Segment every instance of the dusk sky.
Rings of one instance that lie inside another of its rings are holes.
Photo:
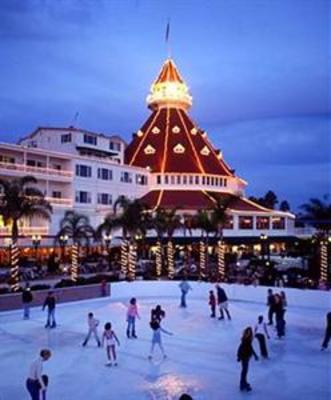
[[[149,114],[144,101],[151,85],[167,55],[165,40],[165,27],[169,16],[171,20],[170,39],[173,57],[191,91],[193,98],[192,116],[201,128],[206,130],[214,145],[222,150],[225,158],[241,177],[248,181],[248,194],[259,196],[271,189],[295,208],[311,197],[319,197],[330,191],[330,136],[330,0],[127,0],[0,0],[0,140],[13,142],[40,126],[68,126],[73,124],[74,116],[79,111],[78,127],[108,134],[116,133],[130,141],[132,132],[137,131]]]

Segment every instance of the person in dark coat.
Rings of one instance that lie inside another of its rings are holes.
[[[42,308],[43,312],[46,307],[48,312],[47,315],[47,322],[45,326],[45,328],[55,328],[56,326],[55,315],[56,299],[52,291],[49,291]]]
[[[223,312],[224,310],[229,320],[231,320],[231,316],[228,309],[228,298],[224,289],[218,284],[216,285],[217,295],[217,299],[219,307],[220,315],[219,320],[224,319],[224,312]]]
[[[23,317],[25,319],[29,319],[30,317],[30,305],[33,300],[33,296],[28,282],[26,285],[22,293],[22,297],[23,309],[24,312]]]
[[[251,385],[247,381],[247,376],[249,368],[249,362],[252,356],[254,356],[255,360],[258,360],[258,357],[254,350],[252,345],[253,337],[253,332],[251,327],[247,327],[244,331],[242,336],[241,343],[238,349],[237,354],[237,362],[241,362],[242,370],[241,368],[240,386],[240,390],[243,391],[243,390],[250,391],[252,390]]]
[[[165,319],[165,311],[163,310],[162,309],[160,305],[157,305],[156,308],[151,310],[151,321],[153,321],[155,320],[159,322],[159,324],[164,317]]]
[[[324,339],[322,345],[321,351],[322,349],[322,351],[327,349],[328,347],[329,342],[331,338],[331,312],[328,312],[326,316],[326,327]]]
[[[276,325],[277,335],[279,339],[280,339],[285,336],[285,326],[286,324],[284,316],[285,314],[285,310],[283,306],[282,298],[279,294],[275,294],[274,297],[274,302],[275,300],[274,306],[273,306],[276,318]]]
[[[267,303],[268,309],[269,307],[268,314],[268,318],[269,322],[268,325],[273,325],[273,317],[275,313],[275,297],[273,293],[272,289],[268,289]]]

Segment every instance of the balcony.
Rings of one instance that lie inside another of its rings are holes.
[[[48,229],[47,225],[42,227],[20,227],[19,230],[19,235],[26,236],[39,235],[41,236],[48,235]],[[0,227],[0,236],[10,236],[11,234],[11,228],[9,227]]]
[[[63,198],[49,197],[44,198],[53,206],[58,207],[69,207],[69,208],[73,206],[73,202],[71,198]]]
[[[23,164],[10,163],[4,162],[0,162],[0,170],[6,170],[6,172],[13,172],[15,176],[21,173],[25,175],[45,175],[51,177],[63,178],[66,180],[71,180],[73,176],[72,171],[66,170],[62,170],[50,168],[38,167],[34,166],[30,166]]]

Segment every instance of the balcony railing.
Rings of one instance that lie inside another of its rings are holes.
[[[48,227],[19,227],[19,235],[30,236],[35,235],[39,235],[43,236],[48,234]],[[11,235],[11,228],[9,227],[0,227],[0,236],[7,236]]]
[[[52,205],[66,207],[71,207],[73,204],[73,202],[71,198],[60,198],[50,197],[46,197],[46,200],[50,202]]]
[[[51,168],[38,167],[34,166],[30,166],[23,164],[0,162],[0,169],[4,169],[12,171],[23,172],[27,174],[39,174],[55,176],[72,178],[73,174],[72,171],[55,169]]]

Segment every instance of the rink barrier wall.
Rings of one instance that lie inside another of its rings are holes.
[[[47,293],[51,290],[56,296],[58,303],[63,303],[91,299],[108,296],[110,295],[110,285],[106,285],[104,296],[100,284],[95,284],[91,285],[87,285],[81,286],[60,288],[36,291],[32,291],[34,299],[31,303],[31,307],[37,306],[41,306],[44,302]],[[6,294],[0,296],[0,311],[4,311],[15,310],[22,308],[22,293],[15,294]]]
[[[139,297],[144,298],[150,297],[155,299],[156,303],[158,298],[177,297],[179,303],[180,294],[179,281],[137,281],[129,283],[121,282],[111,283],[111,300],[128,299],[135,296],[139,301]],[[331,310],[331,291],[312,290],[288,288],[271,287],[275,293],[285,290],[286,295],[289,306],[308,307],[326,310]],[[222,284],[221,286],[224,288],[230,301],[239,301],[266,304],[268,286],[250,286],[235,284]],[[209,290],[215,290],[215,285],[204,282],[188,282],[192,288],[187,297],[189,303],[190,298],[202,300],[208,304],[208,300]]]

